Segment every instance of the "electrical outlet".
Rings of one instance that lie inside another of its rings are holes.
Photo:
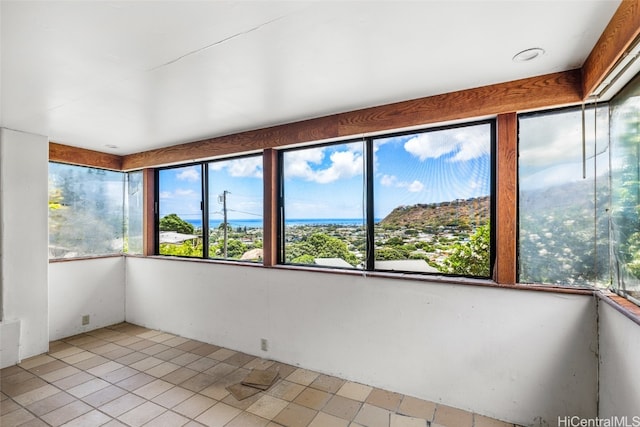
[[[264,351],[268,351],[268,340],[264,338],[262,338],[261,341],[261,350]]]
[[[90,315],[83,315],[82,318],[81,322],[83,326],[91,324],[90,323]]]

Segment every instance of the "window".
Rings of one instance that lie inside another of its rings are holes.
[[[209,258],[232,259],[261,262],[263,257],[262,251],[263,229],[263,189],[262,156],[251,156],[236,159],[215,161],[208,164],[209,226]]]
[[[283,217],[283,261],[287,263],[346,268],[362,268],[366,255],[365,199],[363,142],[359,141],[299,149],[289,150],[282,153]]]
[[[373,139],[373,191],[375,231],[374,266],[376,270],[393,270],[489,277],[491,262],[491,234],[492,148],[494,137],[493,123],[487,122],[476,124]]]
[[[158,210],[159,216],[158,231],[159,254],[192,257],[203,257],[203,220],[202,199],[203,195],[202,172],[202,165],[190,165],[181,167],[158,170],[158,183],[159,197]]]
[[[125,197],[125,238],[123,252],[131,254],[143,254],[143,205],[144,201],[143,194],[143,173],[140,171],[136,171],[125,174],[127,182]]]
[[[262,216],[263,208],[262,155],[221,160],[178,167],[160,169],[157,176],[158,188],[158,254],[165,255],[205,258],[231,259],[256,262],[262,260],[262,247],[263,231]]]
[[[636,76],[626,88],[611,101],[611,223],[612,255],[612,284],[614,290],[640,305],[640,76]]]
[[[124,202],[123,197],[126,174],[99,169],[49,162],[49,257],[53,259],[114,254],[123,253],[124,229]]]
[[[518,259],[519,281],[523,283],[541,283],[568,286],[578,286],[609,285],[609,243],[608,239],[609,169],[608,106],[588,106],[583,113],[581,108],[573,108],[550,112],[522,115],[519,119],[519,228]]]
[[[394,135],[357,141],[282,151],[281,157],[282,185],[282,218],[281,259],[284,263],[346,268],[490,277],[492,253],[492,154],[495,137],[494,121],[487,121],[467,125]]]

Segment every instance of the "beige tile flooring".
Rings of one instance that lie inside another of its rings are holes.
[[[267,426],[314,427],[354,426],[389,427],[507,427],[512,425],[457,409],[280,363],[127,323],[123,323],[50,343],[50,352],[25,360],[20,364],[2,370],[0,380],[0,426],[110,426],[216,426],[239,427]],[[280,380],[268,390],[241,401],[237,400],[226,390],[227,386],[241,381],[252,368],[279,370]]]

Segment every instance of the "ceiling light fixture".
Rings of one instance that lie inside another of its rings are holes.
[[[541,56],[545,53],[544,49],[535,47],[537,48],[530,48],[522,51],[513,56],[512,60],[515,62],[526,62],[531,61]]]
[[[118,147],[117,145],[111,144],[105,144],[105,147],[112,149],[117,149]]]

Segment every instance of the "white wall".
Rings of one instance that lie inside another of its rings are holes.
[[[124,257],[110,257],[104,258],[63,262],[54,262],[49,264],[49,333],[51,341],[125,321],[125,262]],[[82,315],[90,315],[90,324],[82,326]]]
[[[599,303],[600,364],[599,375],[599,418],[621,417],[628,416],[628,425],[636,425],[640,425],[640,366],[638,362],[640,358],[640,326],[603,301]],[[637,417],[634,424],[632,417]]]
[[[0,129],[0,182],[1,256],[3,324],[19,322],[19,358],[21,359],[46,352],[48,348],[48,294],[47,290],[48,270],[48,204],[48,137],[5,129]],[[10,343],[2,339],[2,353],[11,353],[17,343]],[[0,365],[6,365],[8,361],[0,361]]]
[[[454,285],[275,269],[240,267],[192,262],[130,257],[126,261],[126,317],[128,321],[372,385],[473,411],[523,425],[557,425],[557,416],[576,415],[588,418],[596,415],[597,378],[596,305],[593,297],[587,296]],[[270,348],[267,353],[260,351],[260,338],[268,338]]]

